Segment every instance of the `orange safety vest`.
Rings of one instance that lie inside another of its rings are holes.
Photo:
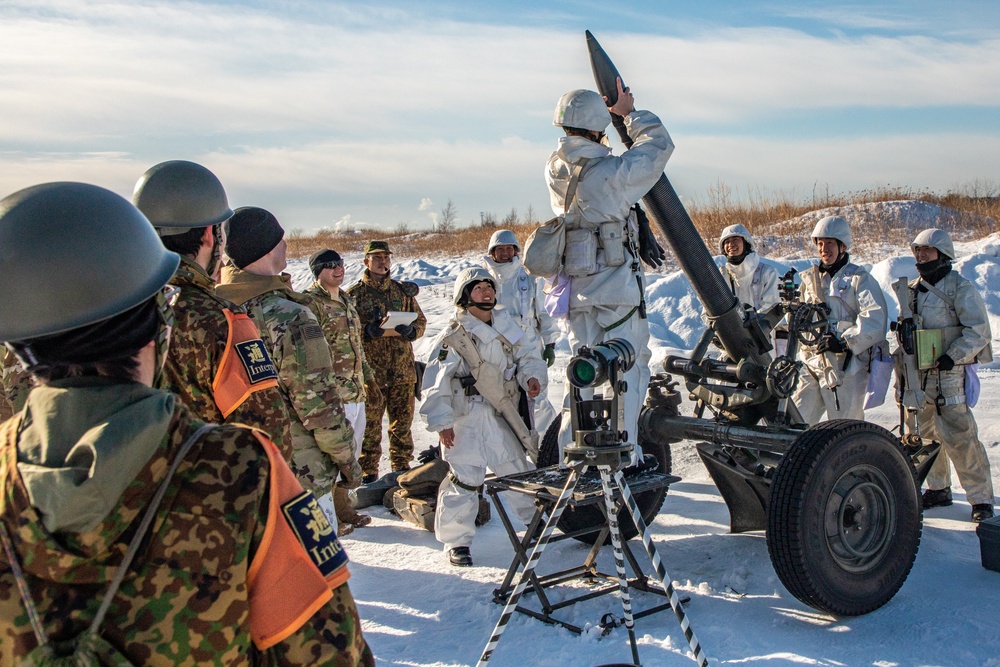
[[[228,325],[228,335],[225,349],[212,385],[214,400],[223,417],[227,417],[247,399],[251,393],[264,389],[278,386],[277,377],[277,370],[260,336],[258,328],[246,313],[233,313],[229,308],[223,309]]]
[[[347,566],[347,555],[337,538],[336,533],[312,494],[304,489],[288,466],[277,447],[262,433],[255,430],[255,434],[267,453],[270,464],[270,485],[268,518],[263,538],[248,571],[251,637],[258,649],[264,650],[280,642],[295,632],[332,598],[332,590],[346,583],[350,576]]]

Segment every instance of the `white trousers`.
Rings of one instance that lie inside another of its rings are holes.
[[[622,397],[625,423],[621,427],[628,433],[628,442],[634,445],[633,464],[642,454],[638,442],[638,419],[641,408],[645,400],[650,377],[649,361],[652,355],[648,345],[649,337],[648,320],[640,318],[637,311],[623,323],[607,332],[606,328],[619,321],[629,313],[632,307],[623,306],[615,308],[597,307],[570,311],[569,326],[569,343],[575,355],[582,346],[590,347],[610,339],[624,339],[632,345],[636,353],[636,360],[632,368],[624,373],[623,379],[627,384],[627,390]],[[564,448],[573,441],[570,407],[572,399],[572,388],[567,379],[562,415],[562,421],[559,436],[559,460],[562,461]],[[593,395],[593,389],[580,389],[582,399],[590,399]]]
[[[353,403],[344,403],[344,409],[346,418],[351,425],[354,431],[355,456],[359,457],[361,453],[366,422],[365,407],[365,402],[357,402]],[[338,526],[331,492],[317,499],[320,506],[334,527]]]
[[[993,504],[994,500],[990,463],[984,446],[978,437],[978,429],[973,413],[964,401],[965,387],[965,374],[963,366],[956,366],[955,370],[944,372],[930,371],[925,388],[927,400],[917,416],[921,436],[933,439],[941,443],[943,450],[936,459],[926,479],[928,489],[940,490],[951,486],[951,466],[953,465],[970,504]],[[940,415],[934,403],[939,392],[945,399],[962,400],[941,406]]]
[[[435,517],[435,537],[449,549],[462,546],[471,546],[476,529],[475,522],[479,505],[479,496],[477,491],[461,487],[454,483],[453,476],[457,477],[464,486],[478,487],[483,485],[487,468],[474,465],[449,463],[452,471],[439,487]],[[532,498],[524,494],[506,491],[503,495],[506,502],[520,520],[527,525],[533,517],[535,510]],[[500,477],[533,469],[533,465],[526,458],[520,457],[512,461],[494,467],[491,471]]]

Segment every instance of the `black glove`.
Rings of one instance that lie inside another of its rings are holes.
[[[955,364],[954,360],[950,356],[946,354],[938,357],[936,366],[939,370],[944,371],[950,371],[954,368]]]
[[[422,464],[430,463],[432,461],[441,457],[439,445],[428,448],[420,452],[417,458],[418,462]]]
[[[364,326],[364,334],[366,338],[373,339],[377,339],[383,336],[385,330],[378,326],[376,323],[372,322]]]
[[[842,340],[831,334],[826,334],[817,345],[817,352],[821,353],[825,352],[842,353],[847,351],[848,349],[844,344]]]
[[[394,329],[401,337],[408,341],[413,341],[416,339],[417,335],[416,329],[412,325],[400,324],[394,327]]]
[[[643,262],[652,268],[656,268],[662,266],[665,258],[665,250],[659,245],[651,228],[649,220],[642,208],[637,205],[634,207],[637,214],[638,230],[639,255]]]

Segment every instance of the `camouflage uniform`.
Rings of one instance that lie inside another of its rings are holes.
[[[31,375],[23,367],[11,351],[5,348],[0,350],[0,388],[2,392],[0,396],[0,421],[6,420],[22,408],[33,385]]]
[[[260,602],[251,601],[262,592],[253,586],[270,554],[263,541],[277,472],[254,434],[246,429],[226,425],[208,432],[189,452],[173,478],[148,539],[131,566],[100,629],[102,636],[136,665],[247,665],[251,664],[369,666],[375,661],[361,634],[359,615],[346,582],[333,590],[333,599],[285,627],[291,634],[263,651],[252,644],[251,631],[260,620]],[[96,409],[118,406],[107,421],[130,441],[116,444],[118,451],[139,445],[150,458],[136,464],[138,473],[112,494],[105,514],[89,527],[68,530],[65,523],[49,532],[44,523],[53,519],[31,504],[22,459],[37,459],[17,417],[0,427],[0,518],[12,536],[35,605],[51,642],[71,639],[82,633],[92,620],[131,538],[132,530],[182,443],[201,425],[184,405],[166,393],[137,385],[123,385],[96,378],[77,378],[51,383],[59,392],[34,391],[27,408],[34,422],[72,420],[74,414],[88,414],[74,424],[89,437],[89,415]],[[36,647],[36,640],[6,558],[0,559],[0,664],[10,665]],[[154,403],[156,412],[145,444],[139,444],[122,422],[136,420],[131,410],[144,401]],[[315,592],[305,597],[294,589],[285,591],[294,609],[313,603]],[[61,456],[34,466],[54,473],[65,469]],[[50,431],[43,439],[43,451],[66,449]],[[117,471],[106,471],[85,481],[104,487]],[[94,455],[97,461],[116,452],[105,444]],[[326,537],[324,543],[340,549],[334,537]],[[280,512],[271,522],[286,520]]]
[[[326,317],[324,332],[330,344],[333,361],[333,370],[337,377],[343,403],[366,402],[366,383],[371,382],[373,377],[371,368],[367,362],[362,341],[362,332],[363,326],[357,311],[346,292],[339,290],[338,298],[334,299],[320,283],[314,282],[305,292],[324,310]]]
[[[412,459],[414,446],[411,431],[415,405],[414,388],[416,381],[412,343],[401,337],[384,336],[376,339],[365,339],[363,343],[366,358],[373,372],[375,385],[381,390],[381,402],[375,394],[366,405],[367,420],[362,453],[360,461],[364,475],[378,474],[382,450],[382,416],[387,410],[389,417],[389,453],[392,470],[407,470]],[[379,323],[388,311],[417,312],[417,319],[412,323],[418,338],[425,332],[426,320],[415,298],[415,290],[387,277],[384,281],[377,282],[366,268],[362,278],[347,291],[353,299],[362,324]]]
[[[224,418],[213,397],[213,386],[229,336],[229,325],[222,311],[227,308],[234,312],[242,312],[239,307],[215,295],[215,283],[200,266],[189,258],[182,256],[181,263],[170,284],[181,289],[173,306],[175,320],[163,375],[162,387],[178,395],[197,417],[209,423],[238,423],[264,430],[289,460],[291,453],[291,440],[288,411],[280,393],[274,386],[252,392],[229,416]]]
[[[226,264],[222,271],[222,280],[217,290],[220,295],[243,305],[260,328],[264,340],[269,346],[278,372],[281,391],[289,408],[292,451],[292,467],[306,488],[319,497],[332,490],[339,470],[347,487],[360,485],[360,473],[353,450],[353,430],[346,419],[336,377],[333,372],[330,348],[324,335],[323,323],[309,306],[312,298],[298,293],[291,288],[289,275],[261,276]]]

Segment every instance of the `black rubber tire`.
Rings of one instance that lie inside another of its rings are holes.
[[[801,434],[777,467],[772,483],[767,526],[767,549],[778,577],[791,594],[804,603],[822,611],[841,616],[855,616],[868,613],[886,604],[903,585],[915,560],[922,532],[920,497],[912,465],[899,442],[890,432],[872,423],[850,420],[822,422]]]
[[[598,505],[589,505],[576,508],[566,507],[556,527],[565,533],[604,524],[604,516]],[[559,463],[558,444],[558,435],[561,423],[561,415],[557,415],[544,434],[540,447],[537,467],[542,468]],[[665,499],[668,490],[665,486],[658,489],[639,493],[634,495],[635,500],[644,521],[649,524],[659,512]],[[652,454],[658,461],[658,472],[670,475],[671,469],[670,447],[645,441],[640,444],[644,454]],[[627,509],[623,507],[618,514],[618,523],[622,539],[630,539],[639,534]],[[597,532],[574,537],[579,541],[592,545],[598,536]],[[605,544],[611,544],[610,535],[605,540]]]

